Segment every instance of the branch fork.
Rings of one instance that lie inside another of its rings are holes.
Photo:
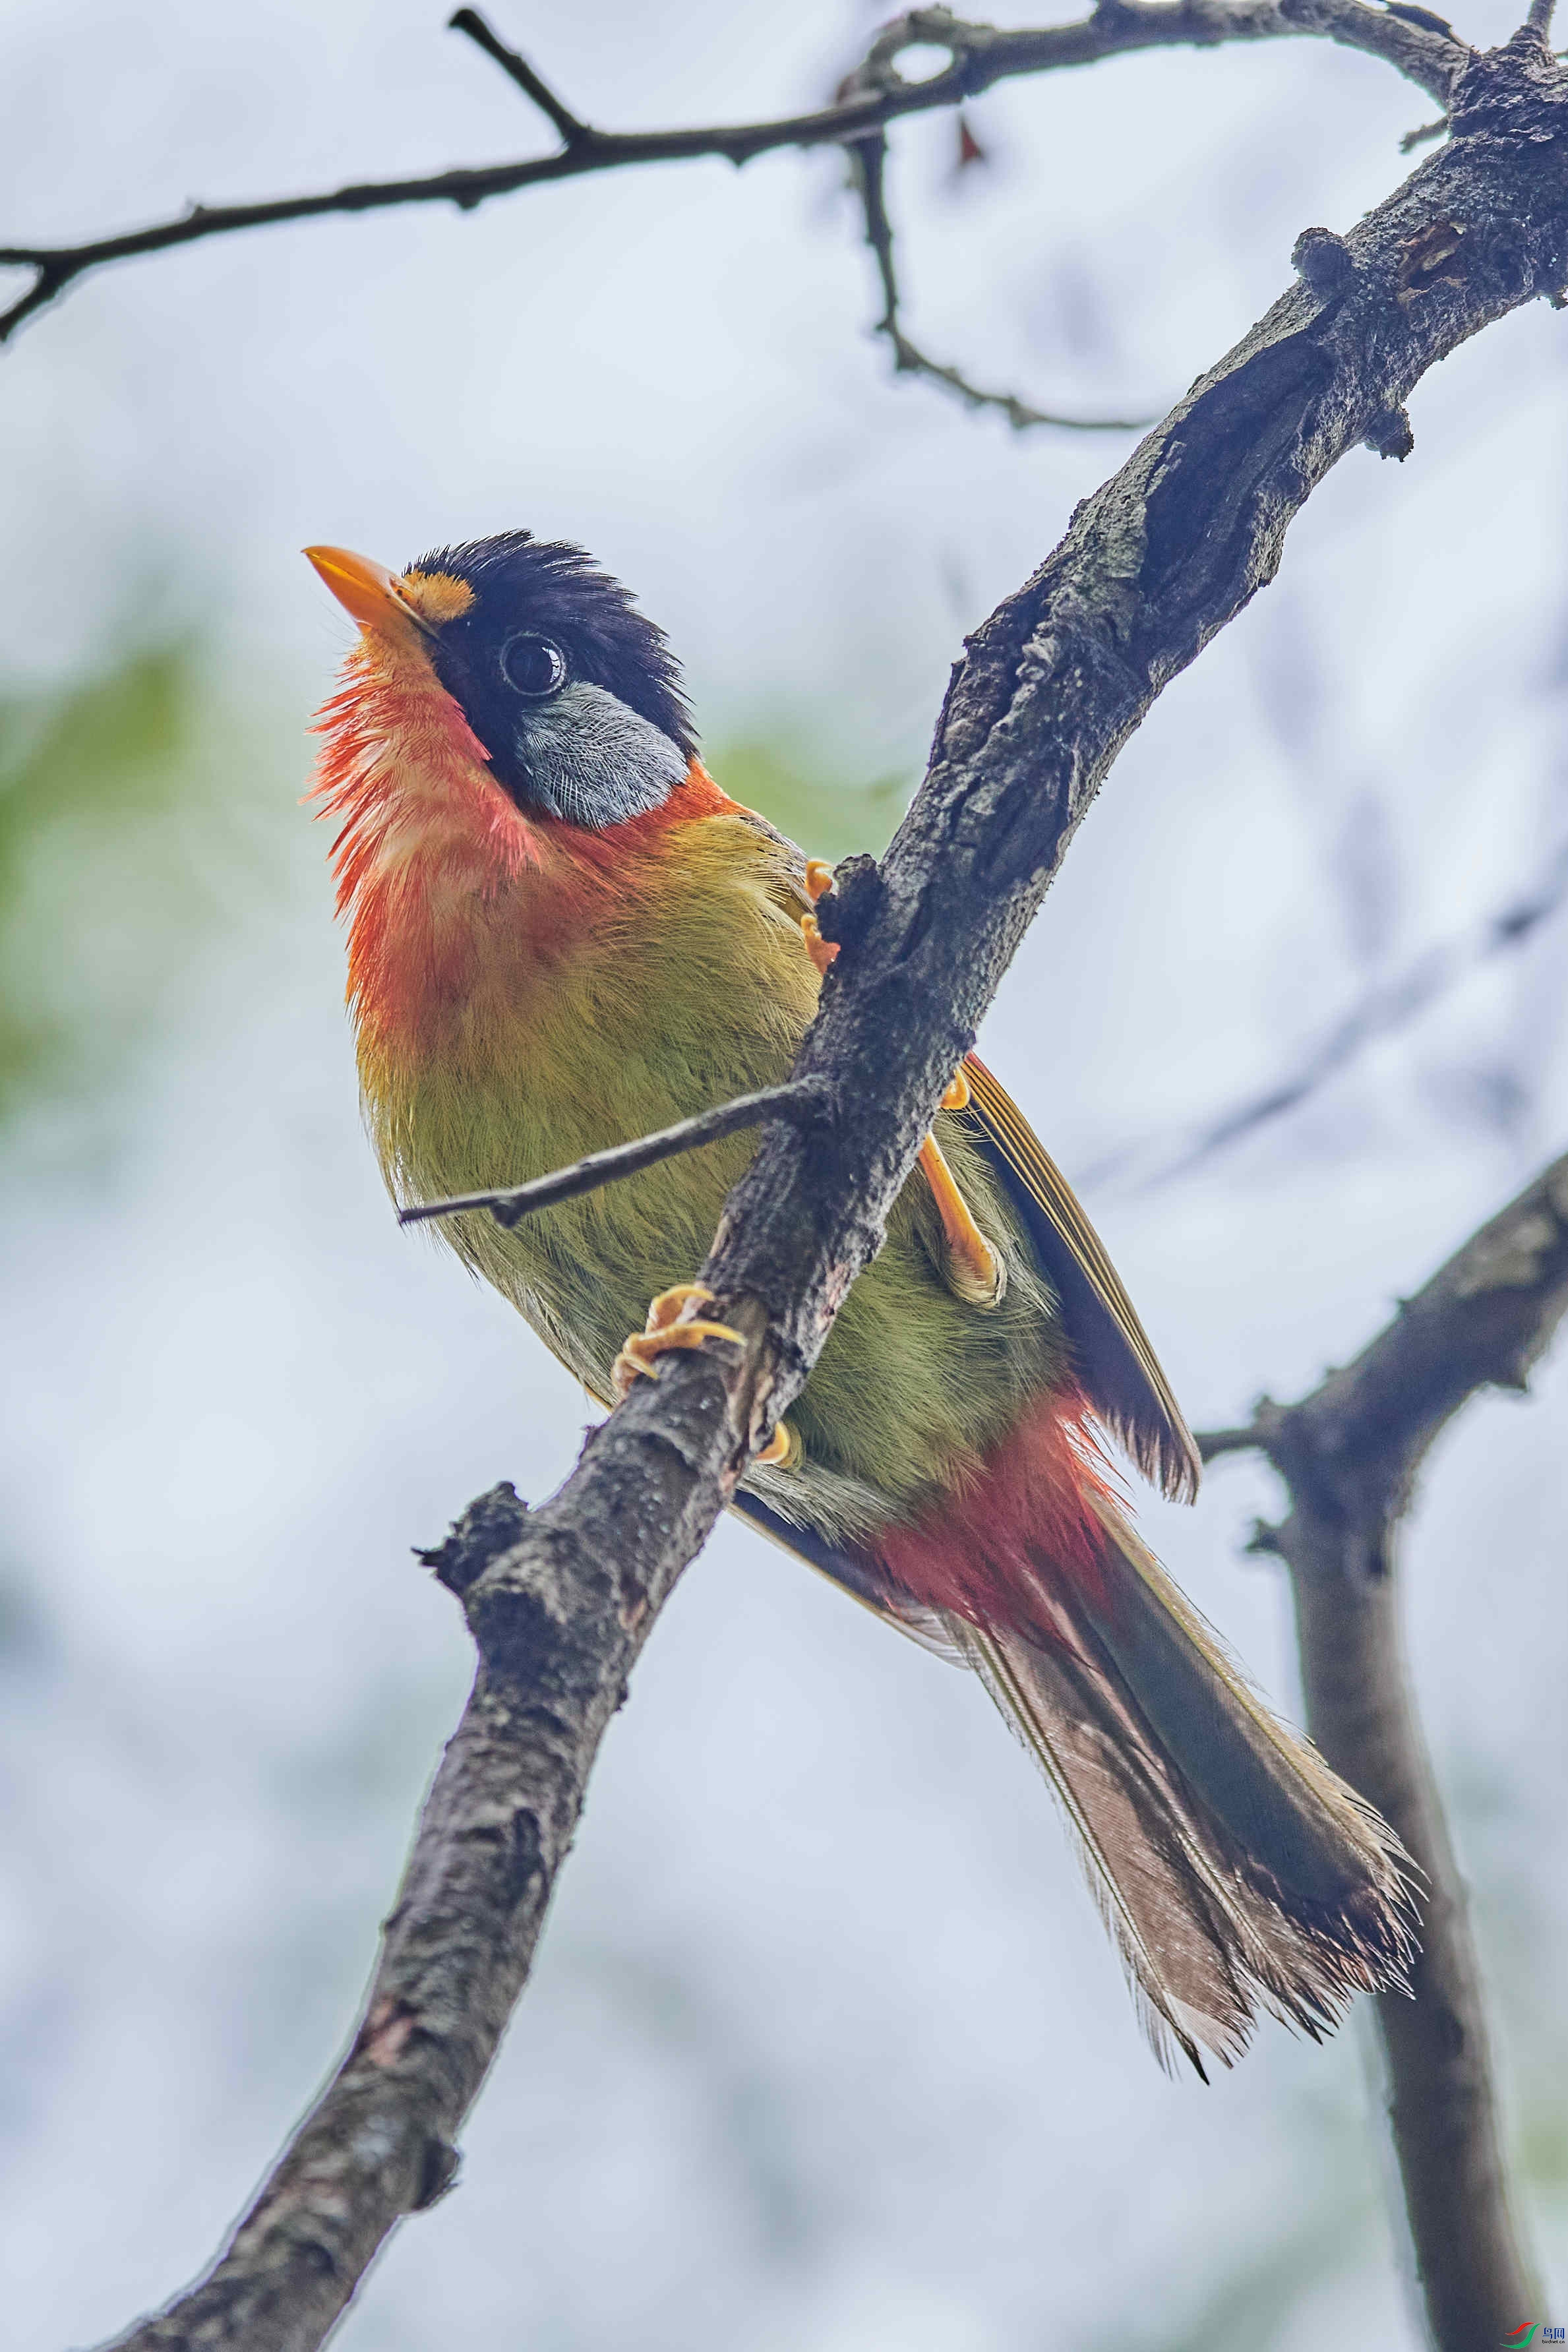
[[[1466,1898],[1404,1664],[1397,1570],[1398,1537],[1422,1465],[1439,1433],[1473,1395],[1489,1386],[1519,1391],[1568,1313],[1568,1155],[1564,1155],[1465,1244],[1350,1365],[1330,1373],[1312,1394],[1287,1408],[1260,1400],[1250,1426],[1199,1436],[1204,1458],[1256,1447],[1285,1482],[1292,1507],[1279,1525],[1257,1524],[1246,1549],[1281,1558],[1291,1574],[1310,1731],[1331,1763],[1390,1820],[1429,1883],[1422,1946],[1413,1974],[1414,2001],[1378,1998],[1377,2019],[1389,2068],[1391,2125],[1432,2338],[1442,2352],[1501,2341],[1542,2299],[1510,2200],[1479,1963],[1466,1916]]]

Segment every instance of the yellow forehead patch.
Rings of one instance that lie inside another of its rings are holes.
[[[447,573],[424,573],[415,569],[403,573],[399,585],[407,603],[425,619],[437,625],[458,617],[471,607],[476,599],[472,588],[463,580]]]

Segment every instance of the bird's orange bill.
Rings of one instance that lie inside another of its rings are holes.
[[[963,1065],[971,1094],[966,1110],[1024,1218],[1045,1271],[1060,1297],[1065,1319],[1075,1339],[1078,1371],[1090,1406],[1125,1447],[1142,1472],[1173,1499],[1192,1499],[1202,1474],[1198,1451],[1158,1360],[1111,1263],[1073,1192],[998,1081],[974,1055]]]
[[[338,601],[363,625],[385,629],[390,625],[413,625],[424,631],[430,625],[414,605],[400,580],[384,566],[352,551],[330,545],[311,545],[302,551]]]

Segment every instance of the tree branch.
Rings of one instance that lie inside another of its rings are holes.
[[[1306,1100],[1373,1039],[1399,1031],[1485,959],[1518,946],[1556,912],[1568,894],[1568,845],[1551,861],[1541,883],[1458,940],[1426,953],[1405,974],[1375,985],[1306,1057],[1299,1072],[1208,1124],[1142,1181],[1144,1187],[1178,1177]],[[731,1099],[668,1129],[592,1154],[519,1187],[491,1190],[416,1204],[398,1211],[399,1223],[409,1225],[484,1209],[509,1229],[540,1210],[631,1176],[652,1165],[776,1118],[815,1124],[833,1117],[834,1098],[824,1080],[795,1081]],[[1208,1433],[1201,1441],[1205,1461],[1226,1452],[1258,1448],[1257,1427]],[[1121,1168],[1126,1153],[1100,1163],[1090,1181],[1102,1181]]]
[[[588,125],[568,109],[521,55],[507,47],[476,9],[461,7],[448,19],[448,28],[461,33],[491,58],[552,122],[568,151],[592,142],[595,135]]]
[[[1071,26],[1015,31],[963,23],[942,8],[916,9],[884,29],[850,80],[872,93],[817,110],[746,125],[622,133],[595,130],[567,110],[529,64],[501,43],[476,10],[462,8],[451,23],[500,65],[562,133],[563,146],[549,156],[237,205],[194,206],[180,217],[136,231],[68,247],[8,246],[0,249],[0,265],[33,271],[34,282],[0,317],[0,342],[86,272],[113,263],[265,226],[429,203],[450,203],[464,210],[522,188],[607,170],[717,156],[738,166],[771,150],[849,142],[901,117],[952,106],[1006,79],[1080,65],[1151,47],[1320,36],[1381,58],[1444,104],[1472,52],[1436,17],[1415,24],[1357,0],[1103,0],[1089,16]],[[952,61],[939,75],[911,85],[899,79],[896,58],[908,47],[946,47]]]
[[[1256,1426],[1249,1425],[1194,1433],[1194,1439],[1202,1459],[1205,1465],[1227,1454],[1258,1450],[1262,1443]]]
[[[591,1434],[571,1479],[528,1515],[504,1495],[488,1496],[441,1558],[479,1647],[479,1675],[426,1807],[354,2044],[212,2271],[165,2314],[120,2338],[121,2351],[313,2352],[399,2216],[421,2209],[450,2176],[452,2144],[521,1989],[599,1741],[660,1605],[807,1376],[847,1289],[869,1260],[950,1078],[1113,758],[1162,690],[1275,573],[1288,524],[1334,462],[1386,426],[1422,374],[1472,333],[1568,277],[1568,80],[1537,34],[1521,31],[1501,50],[1470,60],[1452,97],[1453,139],[1342,243],[1331,271],[1320,237],[1313,282],[1295,284],[1080,509],[1061,545],[972,638],[946,693],[926,779],[884,861],[848,860],[817,913],[823,934],[842,945],[795,1071],[835,1088],[836,1117],[820,1134],[775,1121],[730,1198],[701,1276],[742,1345],[676,1357]]]
[[[474,1210],[489,1210],[499,1224],[510,1229],[537,1211],[628,1177],[659,1162],[777,1118],[812,1125],[831,1116],[833,1097],[823,1081],[816,1079],[794,1081],[734,1098],[658,1132],[599,1151],[519,1187],[477,1192],[409,1206],[398,1211],[399,1223],[406,1226]]]
[[[1173,1141],[1160,1137],[1117,1148],[1098,1160],[1084,1179],[1091,1186],[1115,1180],[1144,1191],[1184,1176],[1305,1104],[1376,1042],[1402,1033],[1487,962],[1521,948],[1568,903],[1568,841],[1563,842],[1529,887],[1463,931],[1423,950],[1402,970],[1373,981],[1354,1004],[1330,1025],[1301,1056],[1294,1068]]]
[[[1046,425],[1085,433],[1143,431],[1154,420],[1082,417],[1037,410],[1014,394],[981,389],[957,369],[932,361],[906,336],[900,322],[900,298],[893,254],[893,230],[884,194],[888,144],[885,131],[853,143],[847,151],[864,219],[865,239],[876,261],[884,309],[874,331],[887,339],[893,352],[895,373],[918,375],[954,392],[969,409],[1000,411],[1016,432]]]
[[[1204,1125],[1140,1179],[1140,1190],[1173,1181],[1306,1102],[1373,1041],[1400,1032],[1486,961],[1521,946],[1568,900],[1568,845],[1563,844],[1531,887],[1456,938],[1426,951],[1404,972],[1374,983],[1302,1059],[1298,1070]],[[774,1117],[812,1123],[833,1116],[833,1097],[823,1081],[792,1082],[722,1103],[662,1131],[593,1154],[520,1187],[484,1192],[417,1204],[399,1211],[399,1223],[410,1225],[483,1208],[508,1228],[535,1213]],[[1205,1458],[1258,1445],[1256,1431],[1249,1429],[1208,1433]],[[1121,1150],[1098,1162],[1087,1179],[1092,1186],[1124,1172],[1132,1152]]]
[[[1292,1508],[1266,1546],[1288,1563],[1295,1599],[1310,1730],[1331,1763],[1385,1814],[1426,1874],[1429,1888],[1411,2000],[1382,1995],[1376,2012],[1387,2063],[1391,2127],[1432,2339],[1445,2352],[1499,2343],[1542,2304],[1510,2201],[1479,1970],[1460,1878],[1405,1664],[1394,1540],[1422,1462],[1439,1432],[1469,1398],[1489,1385],[1521,1390],[1568,1309],[1568,1155],[1563,1156],[1463,1246],[1352,1364],[1295,1406],[1260,1405],[1252,1428],[1199,1437],[1205,1458],[1248,1444],[1265,1454],[1288,1485]]]
[[[1401,137],[1400,149],[1402,153],[1408,154],[1419,148],[1446,135],[1448,128],[1448,118],[1445,115],[1435,121],[1416,126]]]

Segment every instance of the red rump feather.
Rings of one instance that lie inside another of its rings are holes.
[[[1013,1629],[1048,1640],[1061,1637],[1049,1595],[1052,1577],[1068,1580],[1085,1596],[1103,1602],[1104,1509],[1117,1510],[1119,1497],[1114,1475],[1100,1449],[1086,1400],[1071,1388],[1036,1402],[963,1486],[945,1493],[924,1517],[910,1526],[889,1528],[874,1547],[879,1564],[899,1587],[927,1608],[953,1613],[981,1629]]]

